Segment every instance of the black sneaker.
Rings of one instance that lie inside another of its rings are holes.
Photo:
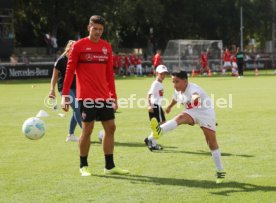
[[[145,137],[144,142],[150,151],[152,151],[152,143],[147,137],[146,139]]]
[[[145,138],[144,141],[146,145],[150,151],[163,150],[163,149],[160,145],[152,146],[152,141],[147,138]]]
[[[152,146],[151,148],[152,152],[154,150],[163,150],[162,146],[158,145],[154,146]]]

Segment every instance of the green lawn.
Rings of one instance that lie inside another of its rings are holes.
[[[144,145],[143,140],[150,132],[147,110],[137,108],[135,104],[133,109],[121,108],[116,115],[117,130],[116,135],[115,160],[116,164],[131,171],[131,176],[103,176],[104,158],[101,147],[98,141],[97,134],[101,127],[98,122],[93,133],[89,159],[90,168],[93,173],[93,177],[80,177],[79,170],[79,160],[77,143],[66,143],[67,128],[71,112],[63,119],[57,115],[62,110],[54,111],[43,106],[43,101],[49,90],[49,80],[6,81],[0,83],[0,193],[0,202],[171,202],[276,202],[276,124],[276,76],[259,76],[240,79],[229,77],[219,77],[209,78],[203,77],[191,78],[190,81],[196,83],[205,89],[208,94],[214,94],[216,98],[227,98],[232,95],[232,108],[216,108],[218,125],[217,132],[223,160],[227,173],[226,182],[220,185],[215,185],[214,164],[202,133],[198,126],[181,126],[158,141],[165,148],[162,152],[152,153]],[[41,109],[46,110],[50,116],[43,119],[47,126],[47,132],[43,139],[35,141],[28,140],[21,134],[21,127],[24,120],[35,115]],[[134,78],[130,79],[120,79],[116,81],[118,96],[127,98],[132,94],[137,94],[136,98],[145,97],[153,78]],[[166,98],[171,99],[173,91],[171,80],[168,76],[164,82]],[[174,109],[166,118],[170,119],[182,111],[182,107]],[[80,134],[79,127],[76,134]]]

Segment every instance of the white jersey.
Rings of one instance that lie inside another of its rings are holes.
[[[162,83],[157,80],[155,80],[152,84],[150,90],[149,89],[148,94],[151,94],[150,100],[151,104],[156,104],[161,106],[163,98],[164,91]]]
[[[192,108],[205,110],[206,109],[210,109],[214,107],[210,98],[205,92],[204,90],[197,85],[192,83],[188,83],[187,87],[185,91],[186,92],[179,92],[175,90],[175,92],[173,98],[176,101],[184,105],[185,105],[186,109],[190,109]],[[197,105],[194,101],[193,103],[192,96],[194,94],[198,94],[200,98],[199,100],[199,104],[197,107]]]
[[[194,122],[198,124],[202,127],[207,128],[213,131],[216,131],[216,118],[213,104],[210,98],[205,92],[203,89],[202,89],[197,85],[192,83],[188,83],[188,85],[185,91],[186,92],[181,92],[175,91],[175,93],[173,99],[178,102],[183,104],[186,108],[184,112],[190,115]],[[192,97],[193,94],[198,94],[199,96],[199,103],[193,102]]]

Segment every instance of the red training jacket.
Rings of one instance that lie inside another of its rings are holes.
[[[95,100],[97,99],[106,100],[110,98],[117,99],[115,87],[113,66],[112,55],[112,49],[111,45],[107,42],[101,39],[98,43],[93,42],[87,37],[81,39],[73,44],[69,56],[66,70],[66,74],[63,87],[62,95],[69,95],[70,87],[75,73],[76,71],[77,92],[76,96],[78,100],[90,99]]]

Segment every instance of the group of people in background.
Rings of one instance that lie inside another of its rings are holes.
[[[113,53],[113,62],[114,72],[116,75],[127,76],[135,75],[140,76],[144,75],[146,71],[142,65],[143,61],[143,59],[142,55],[136,54],[134,52],[129,54],[130,53],[123,53],[115,52],[117,53]],[[155,68],[163,62],[161,58],[161,50],[157,50],[156,54],[154,55],[153,55],[151,63],[152,63],[152,72],[154,72],[154,68]]]
[[[155,54],[149,57],[145,58],[143,57],[142,53],[128,52],[117,52],[119,51],[113,53],[113,61],[114,73],[119,76],[130,76],[135,75],[139,76],[146,75],[150,75],[154,74],[154,71],[157,66],[164,63],[161,56],[161,50],[157,49]],[[217,57],[221,57],[222,62],[222,66],[214,69],[222,74],[222,76],[228,74],[229,71],[231,75],[239,78],[243,77],[244,68],[246,61],[253,61],[257,69],[258,62],[260,58],[260,54],[249,54],[244,52],[238,47],[233,47],[230,49],[226,47],[222,52],[220,51]],[[203,49],[200,54],[197,54],[191,65],[189,65],[188,69],[192,67],[195,70],[196,74],[208,75],[211,76],[213,69],[212,65],[213,55],[212,51],[207,49]],[[45,40],[48,45],[47,53],[55,54],[55,62],[59,57],[61,55],[62,51],[58,49],[57,41],[55,36],[48,33],[45,36]],[[10,57],[10,63],[14,65],[19,64],[17,63],[29,64],[30,60],[29,58],[33,59],[32,55],[24,51],[19,55],[12,53]],[[184,56],[182,60],[187,60]],[[190,48],[190,53],[192,48]],[[185,61],[183,64],[185,65]]]
[[[11,54],[10,59],[10,63],[13,65],[15,65],[19,63],[28,64],[29,64],[29,59],[27,55],[27,52],[25,51],[23,51],[21,55],[21,57],[19,57],[14,53]]]
[[[141,76],[147,74],[153,74],[155,68],[159,65],[164,63],[161,56],[161,51],[160,49],[150,58],[144,59],[142,54],[136,54],[135,52],[129,53],[117,52],[113,53],[113,65],[115,74],[121,76],[129,76],[134,75]],[[221,55],[222,63],[220,70],[222,77],[228,70],[232,76],[243,77],[244,67],[246,61],[254,60],[256,62],[261,56],[258,54],[252,58],[238,47],[230,50],[226,47]],[[208,74],[212,71],[212,68],[209,61],[210,53],[207,49],[203,49],[199,57],[194,64],[194,68],[198,73],[203,75]],[[10,55],[10,63],[14,65],[19,64],[17,63],[29,64],[30,60],[27,52],[23,51],[21,55],[18,55],[14,53]],[[55,54],[55,62],[62,53],[59,49]],[[199,64],[199,66],[196,65]]]
[[[136,54],[135,52],[129,53],[131,52],[125,53],[120,52],[113,53],[113,65],[115,74],[121,76],[129,76],[134,75],[141,76],[145,74],[152,74],[157,66],[164,63],[161,56],[161,51],[159,48],[150,60],[148,57],[145,62],[141,54]],[[226,47],[221,55],[221,57],[223,64],[220,69],[221,75],[225,75],[227,71],[231,72],[232,76],[243,77],[244,61],[247,59],[245,54],[238,47],[230,50]],[[213,68],[209,64],[210,50],[203,49],[200,54],[197,64],[199,64],[199,68],[195,67],[196,71],[200,74],[207,74],[209,75]],[[55,35],[54,35],[49,32],[44,35],[44,40],[47,45],[47,54],[56,54],[57,56],[55,59],[56,62],[61,53],[58,49],[57,39]],[[19,62],[26,64],[30,63],[29,62],[26,51],[24,51],[20,60],[15,54],[11,54],[10,61],[12,64],[16,64]],[[143,62],[152,63],[149,66],[150,71],[144,66]]]
[[[222,54],[222,56],[223,64],[221,68],[221,75],[225,75],[226,73],[226,71],[231,71],[232,76],[238,76],[239,78],[243,77],[244,66],[245,56],[244,52],[241,51],[239,47],[236,48],[231,50],[231,51],[227,48],[225,48]],[[208,56],[208,52],[205,48],[201,53],[199,60],[200,67],[199,69],[199,73],[202,74],[210,73],[211,72],[211,68],[209,67]]]
[[[226,75],[225,74],[227,70],[231,70],[232,76],[238,76],[239,78],[243,77],[244,65],[244,60],[245,56],[243,52],[241,51],[239,47],[236,48],[231,51],[227,48],[226,47],[223,53],[223,60],[222,75]]]
[[[115,74],[119,75],[123,75],[127,76],[132,75],[143,75],[142,62],[142,57],[139,55],[136,56],[135,53],[127,54],[119,54],[117,51],[114,55],[113,53],[113,62],[114,70]]]

